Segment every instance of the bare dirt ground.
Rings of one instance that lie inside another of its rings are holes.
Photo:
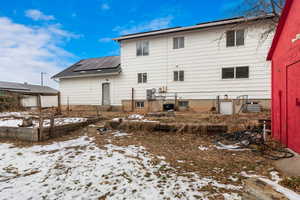
[[[266,177],[277,182],[281,180],[280,172],[277,172],[273,166],[272,161],[263,157],[259,154],[248,150],[242,151],[237,151],[218,149],[214,144],[216,136],[202,136],[191,134],[152,132],[154,133],[138,132],[125,132],[113,130],[100,133],[97,129],[104,126],[104,122],[100,122],[92,126],[87,127],[57,139],[53,139],[45,142],[33,143],[0,139],[0,144],[11,144],[10,148],[15,149],[17,156],[24,156],[21,150],[40,147],[47,147],[45,154],[56,159],[54,164],[49,163],[49,170],[55,172],[46,184],[54,184],[53,188],[49,188],[40,194],[42,195],[49,193],[49,197],[60,199],[67,198],[62,195],[63,190],[69,190],[72,198],[82,198],[79,193],[84,192],[95,195],[89,199],[197,199],[239,199],[242,192],[244,174],[253,174]],[[226,116],[189,113],[180,113],[173,117],[150,117],[146,119],[175,123],[199,123],[230,124],[230,132],[251,125],[257,125],[257,119],[269,119],[269,114],[254,115]],[[292,178],[284,177],[282,183],[300,193],[297,176]],[[120,117],[127,117],[131,114],[107,112],[109,113],[101,113],[104,118],[109,119]],[[42,172],[31,170],[29,174],[23,173],[28,177],[44,180],[44,176],[38,177]],[[7,173],[18,173],[22,178],[22,172],[15,171],[18,167],[15,162],[15,168],[6,166],[2,169]],[[77,140],[83,137],[91,143],[81,145]],[[63,184],[63,180],[71,183],[64,188],[59,188],[58,184]],[[76,172],[76,166],[80,167],[82,164],[87,170]],[[0,187],[0,193],[16,190],[10,188],[6,189]],[[21,179],[17,176],[8,184],[20,184],[16,179]],[[97,177],[94,181],[89,181],[91,174]],[[1,159],[12,159],[2,154]],[[76,141],[73,146],[68,146],[72,140]],[[82,113],[75,116],[84,117],[87,115]],[[58,148],[52,148],[55,144],[60,144]],[[0,185],[4,179],[0,175]],[[40,183],[36,183],[31,189],[35,188]],[[76,176],[81,177],[75,180],[71,179]],[[59,177],[64,173],[68,173],[63,177]],[[44,152],[39,149],[39,153]],[[64,149],[60,150],[63,145]]]

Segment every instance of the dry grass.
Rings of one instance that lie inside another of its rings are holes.
[[[193,134],[163,133],[155,132],[157,133],[151,133],[137,132],[133,133],[129,136],[121,137],[115,137],[108,133],[103,135],[97,134],[93,133],[88,133],[96,137],[96,143],[100,146],[102,146],[108,142],[120,146],[125,146],[132,145],[143,146],[152,154],[165,157],[166,161],[170,163],[172,167],[176,168],[178,173],[183,175],[187,172],[194,172],[204,177],[211,177],[225,184],[227,183],[234,184],[241,183],[242,177],[238,174],[243,171],[269,176],[269,172],[267,169],[273,168],[270,160],[267,160],[249,151],[229,151],[219,150],[215,148],[213,143],[215,138],[212,136],[197,136]],[[232,181],[228,178],[231,176],[235,176],[239,180],[236,182]],[[206,151],[199,150],[199,146],[210,148]],[[154,163],[160,161],[160,157],[152,159]]]
[[[300,178],[299,176],[297,177],[285,177],[280,183],[280,184],[297,192],[300,193]]]
[[[115,137],[109,132],[102,135],[95,129],[98,127],[83,128],[68,135],[58,138],[49,140],[44,142],[32,143],[10,140],[6,140],[0,139],[0,142],[12,142],[18,146],[29,146],[38,144],[41,145],[50,144],[54,142],[67,140],[75,138],[81,135],[87,135],[95,138],[95,141],[100,148],[104,148],[104,144],[114,144],[120,146],[125,146],[132,145],[143,146],[151,153],[158,156],[153,158],[152,162],[157,163],[161,161],[161,156],[165,157],[165,160],[181,175],[186,175],[187,172],[193,172],[198,174],[203,177],[211,177],[220,182],[226,184],[240,185],[243,178],[239,173],[243,171],[266,176],[270,176],[269,171],[273,169],[272,161],[268,160],[253,152],[249,151],[231,151],[219,150],[214,147],[215,136],[182,133],[178,132],[164,132],[136,131],[133,129],[130,136]],[[175,117],[161,117],[157,118],[153,117],[147,119],[152,120],[156,120],[165,123],[185,123],[208,124],[224,124],[229,126],[230,131],[242,129],[248,126],[257,125],[259,119],[263,118],[268,119],[269,113],[257,114],[247,114],[228,116],[206,114],[184,113],[177,113]],[[128,113],[108,112],[100,114],[107,119],[118,117],[128,117]],[[207,187],[203,189],[208,192],[214,188]],[[208,148],[208,150],[199,150],[199,146]],[[100,127],[103,126],[104,122],[95,124]],[[236,180],[229,178],[234,177]],[[161,170],[168,170],[162,168]]]

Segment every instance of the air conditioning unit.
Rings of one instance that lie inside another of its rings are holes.
[[[147,89],[146,92],[147,100],[151,100],[149,101],[154,100],[155,100],[155,96],[156,90],[155,88],[151,89]]]

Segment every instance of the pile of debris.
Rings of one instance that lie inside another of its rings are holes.
[[[264,157],[273,160],[277,160],[285,158],[290,158],[294,156],[293,153],[285,149],[278,144],[274,145],[275,144],[268,144],[267,136],[268,137],[265,127],[256,127],[250,128],[249,126],[247,130],[228,133],[220,134],[218,138],[215,142],[215,144],[218,148],[223,149],[233,150],[242,149],[248,149],[260,154]]]

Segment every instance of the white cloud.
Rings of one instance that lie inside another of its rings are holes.
[[[110,5],[107,3],[102,3],[101,5],[101,9],[104,10],[110,10]]]
[[[36,84],[40,83],[40,72],[46,72],[47,74],[45,78],[45,84],[55,87],[57,84],[49,78],[71,64],[69,61],[75,56],[61,47],[64,43],[66,39],[77,38],[77,35],[64,30],[58,25],[43,26],[37,27],[32,27],[15,23],[8,18],[4,17],[0,17],[0,53],[0,80],[5,81],[26,82]]]
[[[169,27],[170,26],[173,19],[173,17],[171,16],[166,16],[168,17],[157,18],[152,20],[148,22],[141,23],[136,25],[133,25],[133,23],[123,26],[118,26],[113,29],[115,31],[122,35],[147,31],[155,30]]]
[[[112,38],[106,37],[102,38],[101,39],[100,37],[99,42],[103,43],[107,43],[112,41]]]
[[[50,15],[46,15],[40,11],[35,9],[28,9],[30,10],[26,10],[25,13],[26,16],[36,21],[41,20],[47,21],[52,20],[56,19],[55,18],[54,16]]]

